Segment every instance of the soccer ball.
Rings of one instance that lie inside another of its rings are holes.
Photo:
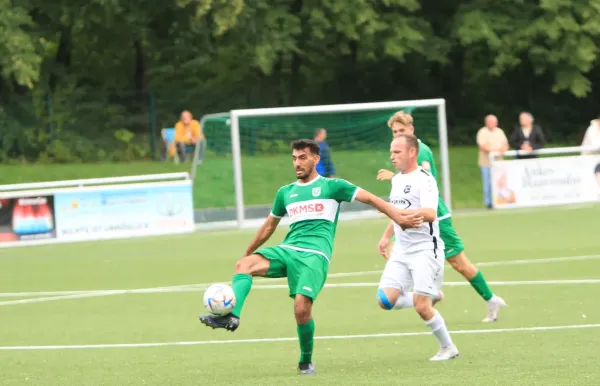
[[[232,288],[225,284],[213,284],[205,291],[203,301],[204,299],[204,306],[211,314],[220,316],[229,314],[234,307],[236,301],[234,292]]]

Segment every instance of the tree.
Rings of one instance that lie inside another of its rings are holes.
[[[492,76],[500,76],[510,70],[529,62],[533,68],[535,77],[549,74],[554,78],[553,91],[558,92],[565,90],[580,98],[589,94],[592,86],[587,74],[597,62],[600,45],[600,0],[553,0],[500,2],[488,0],[476,0],[462,6],[455,17],[456,33],[461,44],[470,51],[469,58],[480,77],[483,71]]]
[[[34,26],[26,8],[13,5],[11,0],[0,0],[0,72],[4,80],[4,84],[16,83],[18,85],[33,88],[40,75],[40,70],[41,58],[38,51],[38,44],[35,33],[31,30]]]

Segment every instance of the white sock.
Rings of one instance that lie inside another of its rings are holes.
[[[405,293],[403,292],[398,298],[392,309],[395,310],[414,307],[414,305],[413,292],[409,292]]]
[[[432,331],[441,348],[445,348],[454,345],[447,329],[443,318],[440,313],[436,310],[433,318],[425,323]]]

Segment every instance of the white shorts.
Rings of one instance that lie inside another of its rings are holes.
[[[437,296],[442,286],[444,273],[444,251],[423,250],[407,254],[393,251],[386,265],[380,280],[379,288],[392,288],[397,289],[404,293],[408,292],[412,288],[415,293],[422,295]]]

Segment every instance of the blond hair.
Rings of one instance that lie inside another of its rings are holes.
[[[399,123],[405,125],[412,126],[413,124],[413,117],[409,114],[405,112],[401,110],[397,112],[388,120],[387,124],[389,128],[393,128],[392,127],[394,123]]]

